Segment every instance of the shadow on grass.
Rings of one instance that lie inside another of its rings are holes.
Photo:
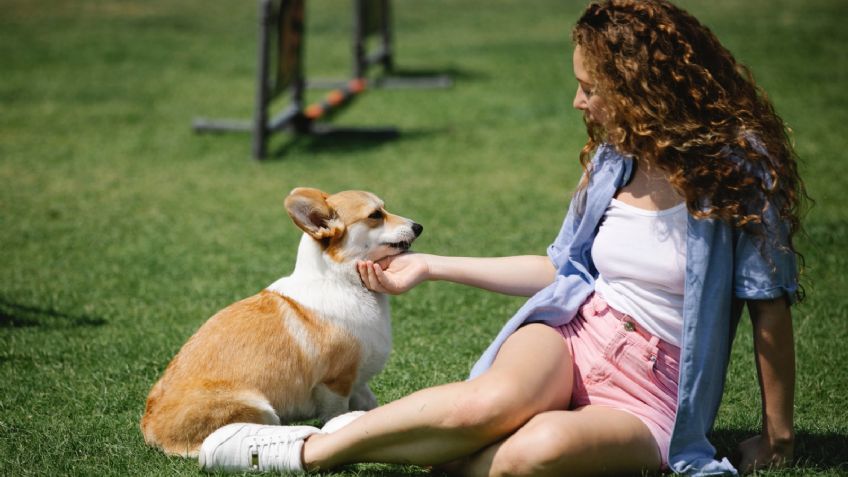
[[[812,433],[805,431],[798,431],[796,435],[794,466],[800,469],[816,470],[820,471],[831,470],[848,471],[848,435],[832,433]],[[734,430],[717,430],[713,432],[711,440],[716,447],[718,456],[726,456],[736,465],[739,461],[739,455],[736,449],[739,443],[756,434],[754,431],[733,429]]]
[[[457,83],[469,82],[490,79],[492,75],[479,71],[473,71],[468,69],[455,67],[446,67],[442,68],[434,67],[423,68],[402,66],[395,67],[387,74],[377,72],[369,82],[369,88],[378,89],[449,89]],[[311,89],[330,89],[337,88],[345,84],[347,80],[339,79],[318,78],[309,81],[307,86]],[[392,80],[401,80],[407,84],[398,84]]]
[[[337,153],[342,154],[373,149],[394,141],[404,141],[425,139],[449,131],[449,128],[422,130],[400,130],[392,127],[370,126],[337,126],[321,124],[319,130],[315,133],[307,135],[289,135],[284,138],[284,142],[274,149],[269,155],[268,160],[275,161],[285,160],[291,157],[293,152],[298,151],[312,153]]]
[[[385,75],[378,75],[375,81],[379,89],[383,83],[392,88],[392,79],[399,79],[403,81],[411,81],[408,87],[427,89],[428,87],[437,88],[451,87],[457,82],[473,81],[484,79],[488,79],[490,75],[476,71],[472,71],[455,67],[439,68],[426,68],[394,67],[391,72]],[[405,86],[400,85],[401,89]]]
[[[793,475],[813,471],[833,471],[841,473],[848,470],[848,435],[830,433],[820,434],[801,431],[796,435],[796,443],[794,467],[777,471],[781,475]],[[376,464],[364,465],[348,466],[343,468],[363,477],[411,476],[429,473],[423,467]],[[728,456],[736,466],[739,459],[735,452],[737,444],[755,434],[747,430],[717,430],[712,434],[711,439],[718,449],[717,456]],[[649,477],[657,477],[670,474],[643,471],[625,475]],[[429,475],[440,477],[448,475],[436,468]]]
[[[0,298],[0,328],[14,328],[35,327],[58,328],[90,326],[101,326],[107,323],[105,319],[81,315],[68,314],[51,308],[43,308],[17,304]]]

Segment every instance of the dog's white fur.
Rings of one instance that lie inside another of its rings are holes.
[[[351,409],[370,409],[377,406],[376,398],[366,383],[382,369],[388,358],[392,341],[389,303],[385,295],[373,292],[363,287],[357,271],[346,263],[337,263],[325,256],[320,246],[309,234],[304,234],[300,243],[295,271],[289,276],[281,278],[266,289],[290,297],[328,321],[344,328],[361,344],[366,353],[361,360],[352,396],[347,397],[324,391],[320,385],[313,402],[303,403],[305,407],[294,414],[299,418],[315,416],[329,418]],[[299,323],[293,320],[291,327],[292,334],[304,350],[312,349]]]
[[[391,347],[391,327],[387,297],[364,288],[354,264],[359,260],[375,260],[405,251],[420,233],[422,227],[408,219],[387,213],[381,200],[369,192],[349,191],[329,195],[316,189],[297,188],[286,199],[286,208],[294,223],[305,232],[300,242],[295,269],[291,275],[280,279],[256,295],[229,306],[208,320],[182,348],[150,392],[141,426],[146,442],[170,454],[195,455],[204,438],[216,429],[231,422],[253,422],[272,424],[307,418],[327,419],[350,410],[369,410],[378,404],[367,382],[385,366]]]

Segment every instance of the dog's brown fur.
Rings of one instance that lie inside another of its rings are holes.
[[[342,330],[330,326],[288,298],[269,291],[263,291],[255,296],[239,301],[216,314],[186,343],[167,368],[162,378],[151,390],[141,425],[145,441],[169,454],[192,456],[196,454],[203,439],[220,427],[233,422],[252,422],[266,424],[280,424],[279,417],[255,406],[255,401],[267,399],[275,409],[290,409],[307,399],[306,393],[320,382],[340,395],[349,394],[355,378],[360,352],[357,343]],[[284,324],[288,320],[298,320],[317,349],[312,357],[306,355]],[[304,382],[291,383],[292,377]]]

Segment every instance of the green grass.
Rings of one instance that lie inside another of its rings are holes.
[[[391,209],[426,225],[417,250],[454,255],[541,254],[555,235],[580,170],[575,157],[586,136],[578,115],[569,108],[576,84],[570,75],[569,32],[583,1],[528,0],[396,2],[398,57],[401,68],[443,70],[455,75],[455,88],[442,91],[370,91],[334,120],[343,125],[398,125],[403,135],[393,142],[294,140],[281,135],[272,141],[273,159],[263,163],[251,161],[248,135],[197,136],[188,127],[193,116],[251,117],[253,98],[255,8],[252,2],[135,0],[2,0],[0,13],[0,475],[53,474],[88,475],[197,475],[194,461],[166,457],[144,445],[137,426],[147,391],[188,336],[214,311],[263,287],[291,270],[299,233],[282,211],[282,198],[293,186],[310,185],[333,191],[358,187],[379,193]],[[845,126],[848,122],[848,7],[843,0],[721,0],[710,2],[687,1],[681,3],[702,19],[754,73],[794,132],[806,183],[817,203],[808,216],[800,246],[808,259],[805,280],[809,300],[794,310],[798,360],[796,464],[792,469],[762,475],[848,475],[848,257],[848,213],[843,205],[848,183]],[[383,403],[423,387],[459,379],[522,300],[443,283],[428,283],[393,301],[395,349],[386,369],[373,383]],[[715,434],[722,454],[759,429],[759,398],[748,323],[742,321]],[[325,0],[308,5],[308,73],[314,77],[342,76],[349,71],[349,1]],[[343,470],[346,475],[420,474],[421,469],[392,466],[358,466]]]

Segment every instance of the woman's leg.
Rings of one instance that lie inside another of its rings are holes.
[[[607,407],[589,405],[573,411],[552,411],[538,414],[516,432],[504,440],[489,447],[469,458],[452,464],[450,470],[460,475],[475,476],[518,476],[522,475],[543,476],[616,474],[644,470],[658,470],[661,465],[660,454],[655,440],[648,428],[641,420],[627,412]]]
[[[571,357],[565,341],[557,330],[542,324],[532,324],[523,327],[509,337],[500,350],[493,365],[486,373],[471,381],[454,383],[425,389],[371,411],[334,433],[312,435],[303,447],[303,463],[308,470],[326,469],[345,464],[360,462],[410,463],[425,465],[442,463],[472,454],[512,433],[538,413],[567,407],[572,389],[573,373]]]

